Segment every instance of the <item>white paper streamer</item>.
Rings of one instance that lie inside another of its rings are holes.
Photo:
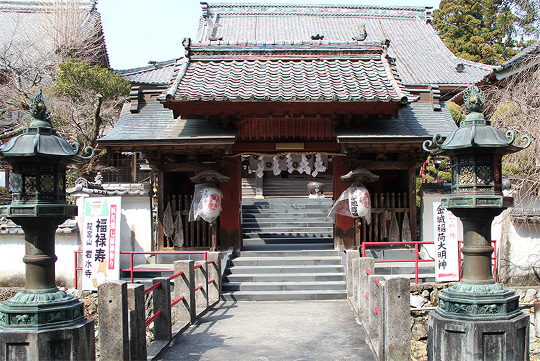
[[[313,178],[314,177],[319,173],[325,172],[327,168],[326,167],[322,161],[320,153],[317,153],[315,159],[314,167],[315,169],[312,174]]]
[[[258,164],[257,166],[256,175],[258,178],[262,178],[264,175],[264,157],[260,155]]]
[[[311,169],[309,163],[305,154],[303,154],[302,157],[302,159],[298,170],[300,174],[304,173],[304,172],[308,175],[312,174],[311,173]]]
[[[279,164],[279,160],[277,156],[274,156],[273,159],[273,174],[277,176],[281,174],[280,166]]]
[[[288,172],[291,173],[294,171],[293,163],[291,154],[290,153],[286,155],[287,167]]]

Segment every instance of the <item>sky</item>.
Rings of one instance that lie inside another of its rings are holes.
[[[186,37],[195,37],[201,12],[200,0],[98,0],[98,9],[102,16],[102,21],[111,67],[115,69],[126,69],[144,66],[150,61],[162,61],[177,58],[183,55],[182,39]],[[327,0],[285,0],[281,1],[261,0],[227,1],[227,2],[260,3],[321,4],[366,5],[432,6],[435,10],[439,4],[440,0],[339,0],[335,1]],[[214,3],[226,2],[223,0]],[[207,1],[212,4],[212,0]]]

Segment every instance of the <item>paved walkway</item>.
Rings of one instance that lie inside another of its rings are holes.
[[[158,360],[166,361],[175,360],[248,361],[255,360],[259,361],[320,360],[328,361],[339,360],[375,360],[371,350],[365,341],[365,334],[347,301],[299,301],[295,302],[222,302],[200,319],[200,323],[191,327],[177,338]]]

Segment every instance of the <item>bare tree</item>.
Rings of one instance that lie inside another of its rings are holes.
[[[485,88],[488,110],[491,114],[492,125],[501,129],[514,131],[520,135],[528,135],[531,139],[531,144],[527,149],[503,157],[503,172],[511,178],[517,202],[515,211],[519,212],[540,198],[540,62],[540,55],[531,55],[525,63],[521,63],[519,71],[514,75],[507,78],[502,82]],[[515,139],[519,145],[520,138]]]
[[[0,119],[7,130],[25,125],[30,118],[28,112],[28,104],[39,88],[43,88],[52,103],[52,124],[62,136],[70,141],[77,141],[83,146],[95,146],[96,140],[103,135],[104,129],[113,125],[118,116],[124,97],[129,91],[129,83],[107,69],[109,65],[101,25],[100,16],[95,7],[95,1],[71,0],[57,0],[50,2],[8,5],[0,4],[1,7],[7,6],[9,11],[0,12],[0,101]],[[95,161],[80,168],[75,176],[88,175]],[[13,130],[6,134],[0,129],[0,138],[13,135]]]
[[[45,88],[54,82],[59,62],[70,58],[94,64],[108,66],[107,58],[100,23],[99,13],[95,10],[95,3],[72,0],[57,0],[52,2],[21,4],[1,4],[5,11],[0,14],[0,76],[0,118],[4,118],[6,124],[10,120],[17,125],[23,125],[28,116],[28,104],[38,88]]]

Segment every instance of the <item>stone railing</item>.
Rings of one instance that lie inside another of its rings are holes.
[[[174,262],[174,274],[170,277],[159,277],[153,279],[153,285],[145,290],[143,284],[132,284],[121,281],[107,282],[98,287],[99,330],[100,360],[143,360],[157,358],[162,350],[166,348],[173,339],[182,333],[200,317],[219,302],[221,287],[221,252],[209,252],[206,261],[183,260]],[[145,295],[153,292],[153,315],[145,321]],[[153,322],[154,340],[147,349],[146,345],[146,329]],[[171,294],[171,282],[174,282],[174,289]]]
[[[367,337],[378,360],[406,361],[410,360],[410,282],[409,278],[404,277],[377,275],[373,274],[374,266],[374,258],[360,257],[358,250],[347,250],[346,254],[347,262],[347,291],[350,302],[357,313],[358,317],[365,329]]]

